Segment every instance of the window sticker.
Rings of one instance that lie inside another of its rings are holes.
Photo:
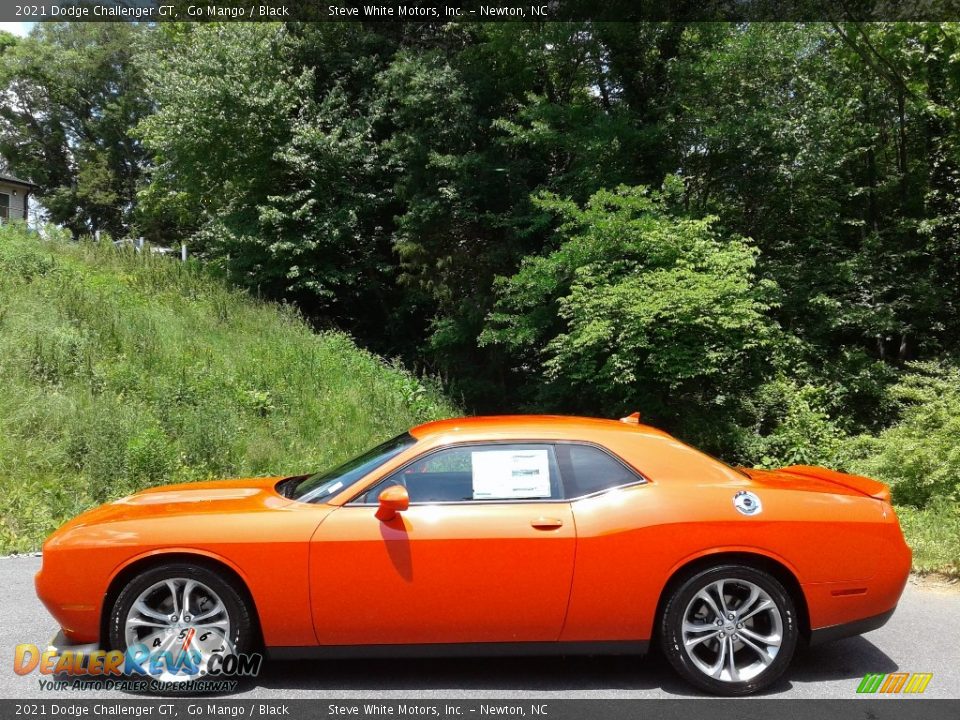
[[[477,500],[531,498],[546,498],[551,496],[548,453],[547,449],[535,449],[531,450],[512,450],[478,451],[471,453],[473,492],[473,498]]]

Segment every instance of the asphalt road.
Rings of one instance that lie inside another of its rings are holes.
[[[270,662],[258,679],[234,697],[241,699],[352,698],[552,698],[671,698],[699,696],[673,674],[665,661],[654,655],[647,657],[480,659]],[[860,637],[799,651],[786,675],[766,696],[789,698],[851,698],[864,673],[933,672],[925,697],[960,699],[960,591],[955,588],[932,586],[911,581],[893,618],[885,627]],[[44,646],[57,628],[33,592],[33,575],[40,566],[40,557],[0,558],[0,649],[0,698],[94,697],[89,693],[40,691],[37,674],[18,676],[12,671],[13,647],[21,642]]]

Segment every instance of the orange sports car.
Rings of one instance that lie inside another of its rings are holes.
[[[767,687],[784,672],[799,641],[816,643],[876,629],[892,615],[907,580],[911,557],[885,486],[867,478],[802,465],[767,472],[730,467],[659,430],[640,423],[636,414],[622,421],[540,416],[459,418],[423,424],[332,470],[312,475],[208,482],[153,488],[98,507],[67,523],[46,540],[35,589],[70,641],[123,650],[136,643],[163,648],[190,632],[191,641],[248,650],[262,647],[273,657],[452,654],[643,653],[654,640],[680,675],[711,694],[742,695]]]

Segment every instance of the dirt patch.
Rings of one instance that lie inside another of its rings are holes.
[[[923,574],[910,574],[909,583],[915,587],[922,590],[950,594],[960,594],[960,577],[936,573],[927,573]]]

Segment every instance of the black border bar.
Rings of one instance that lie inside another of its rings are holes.
[[[960,0],[502,0],[297,0],[86,0],[0,0],[0,21],[52,22],[63,21],[99,22],[112,21],[167,22],[279,21],[308,22],[344,21],[449,23],[454,22],[539,22],[556,21],[579,22],[709,22],[922,21],[939,22],[960,20]]]
[[[960,714],[960,700],[924,700],[919,697],[907,699],[897,697],[846,700],[700,699],[674,700],[575,700],[521,697],[513,699],[445,699],[412,697],[407,699],[355,698],[321,698],[309,700],[283,700],[250,698],[235,700],[212,697],[92,699],[89,694],[78,698],[28,700],[0,700],[0,718],[147,718],[152,720],[171,718],[200,720],[213,717],[249,718],[286,718],[292,720],[314,720],[330,718],[413,720],[467,720],[502,717],[535,720],[691,720],[699,718],[714,720],[776,720],[783,718],[902,720],[955,720]]]

